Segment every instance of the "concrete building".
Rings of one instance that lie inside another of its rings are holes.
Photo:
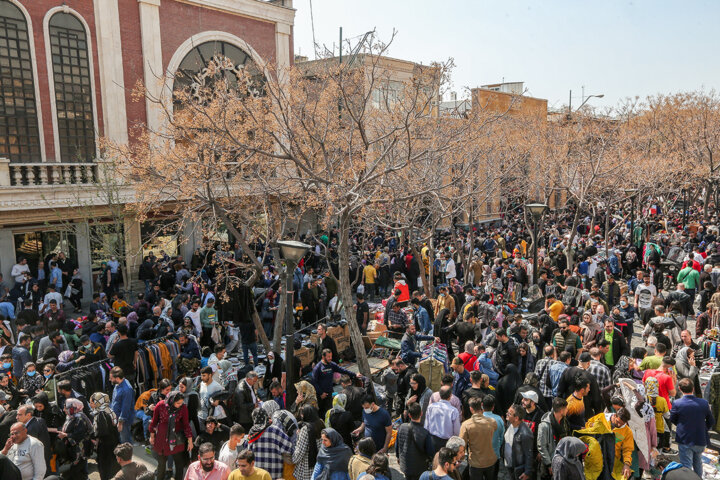
[[[372,82],[371,102],[374,107],[381,108],[391,107],[401,93],[405,85],[410,84],[414,79],[424,75],[437,75],[437,67],[428,66],[405,60],[388,57],[361,53],[352,57],[343,57],[343,63],[352,62],[353,65],[363,65],[368,79],[368,89]],[[339,56],[314,60],[297,61],[296,65],[309,75],[321,70],[331,64],[336,64],[340,61]],[[435,116],[439,114],[438,106],[440,101],[439,82],[436,89],[427,92],[430,102],[421,102],[429,104],[428,112]]]
[[[77,222],[71,230],[66,223],[88,214],[77,209],[89,209],[96,219],[111,214],[88,186],[103,176],[102,139],[120,143],[137,141],[135,127],[144,124],[156,131],[161,125],[160,105],[149,100],[137,100],[132,89],[143,83],[150,97],[171,99],[176,83],[189,82],[215,53],[221,53],[239,65],[251,66],[261,71],[269,62],[281,69],[292,65],[294,10],[291,0],[0,0],[0,130],[0,270],[7,280],[18,256],[27,257],[32,268],[49,253],[64,251],[79,268],[85,282],[84,294],[87,299],[93,290],[93,273],[108,251],[91,236],[87,223]],[[152,226],[126,217],[122,239],[106,238],[106,242],[123,242],[127,251],[146,253],[150,249],[164,248],[168,254],[182,254],[189,259],[198,239],[179,231],[148,242],[145,236]],[[135,280],[140,259],[136,253],[129,258],[125,274]],[[132,190],[123,186],[119,195],[120,201],[132,201]],[[189,225],[186,232],[196,231]]]

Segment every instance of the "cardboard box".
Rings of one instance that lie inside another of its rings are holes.
[[[310,364],[313,360],[314,352],[310,349],[306,347],[304,347],[295,350],[294,353],[300,360],[302,366],[304,367]]]
[[[334,340],[339,353],[343,351],[350,346],[349,328],[346,326],[342,327],[339,326],[335,327],[328,328],[328,336]]]

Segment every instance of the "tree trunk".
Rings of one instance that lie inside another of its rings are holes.
[[[271,351],[270,345],[262,324],[261,320],[256,310],[253,305],[253,321],[255,326],[258,333],[258,337],[259,337],[264,347],[266,352]]]
[[[349,328],[351,340],[355,353],[357,365],[361,374],[369,378],[371,374],[367,356],[362,338],[362,335],[359,329],[356,318],[349,275],[349,225],[350,221],[348,213],[343,213],[339,221],[339,250],[338,254],[339,268],[339,291]]]

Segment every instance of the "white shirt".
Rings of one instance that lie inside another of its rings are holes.
[[[235,463],[239,452],[237,447],[241,446],[239,442],[235,449],[231,450],[229,449],[229,441],[223,444],[217,460],[227,465],[232,470],[236,469]]]
[[[201,382],[199,390],[200,404],[200,412],[198,412],[198,417],[203,420],[208,417],[209,413],[210,406],[210,402],[209,397],[214,393],[222,390],[221,385],[214,380],[208,385],[203,382]]]
[[[45,477],[46,468],[43,444],[38,440],[32,436],[28,436],[25,441],[20,444],[13,444],[9,450],[8,454],[8,458],[17,466],[21,473],[22,480],[41,480]]]
[[[512,467],[512,448],[514,441],[514,436],[516,429],[512,424],[508,424],[507,428],[505,432],[504,439],[505,443],[504,454],[505,465],[508,467]]]
[[[50,306],[49,305],[50,300],[54,299],[59,307],[64,304],[63,303],[63,298],[61,294],[57,292],[50,292],[45,295],[43,302],[46,306]]]
[[[651,284],[652,285],[647,286],[643,283],[636,286],[636,295],[638,298],[638,307],[645,309],[651,308],[653,299],[657,294],[657,290],[655,286]]]
[[[24,272],[30,273],[30,269],[28,265],[15,264],[12,268],[11,272],[11,276],[13,276],[16,283],[24,283],[25,279]]]
[[[456,269],[455,262],[454,262],[452,258],[448,259],[445,267],[446,279],[456,278]]]

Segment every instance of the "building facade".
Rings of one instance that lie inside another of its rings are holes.
[[[252,67],[263,73],[272,64],[280,71],[292,64],[294,11],[291,0],[0,0],[0,132],[0,270],[11,286],[10,271],[20,255],[27,258],[32,268],[50,253],[64,251],[79,268],[85,282],[84,297],[92,294],[93,274],[107,253],[86,222],[73,219],[113,215],[91,188],[103,175],[102,142],[138,142],[139,127],[145,126],[154,131],[162,129],[161,103],[172,98],[173,89],[197,75],[212,56],[220,53],[246,68]],[[194,225],[163,237],[145,238],[151,227],[130,217],[124,219],[123,239],[106,238],[106,242],[122,242],[129,254],[124,274],[135,280],[141,252],[162,248],[169,254],[183,254],[188,259],[197,241]],[[118,196],[123,202],[133,202],[132,190],[124,187]],[[146,89],[146,97],[133,94],[140,84]]]

